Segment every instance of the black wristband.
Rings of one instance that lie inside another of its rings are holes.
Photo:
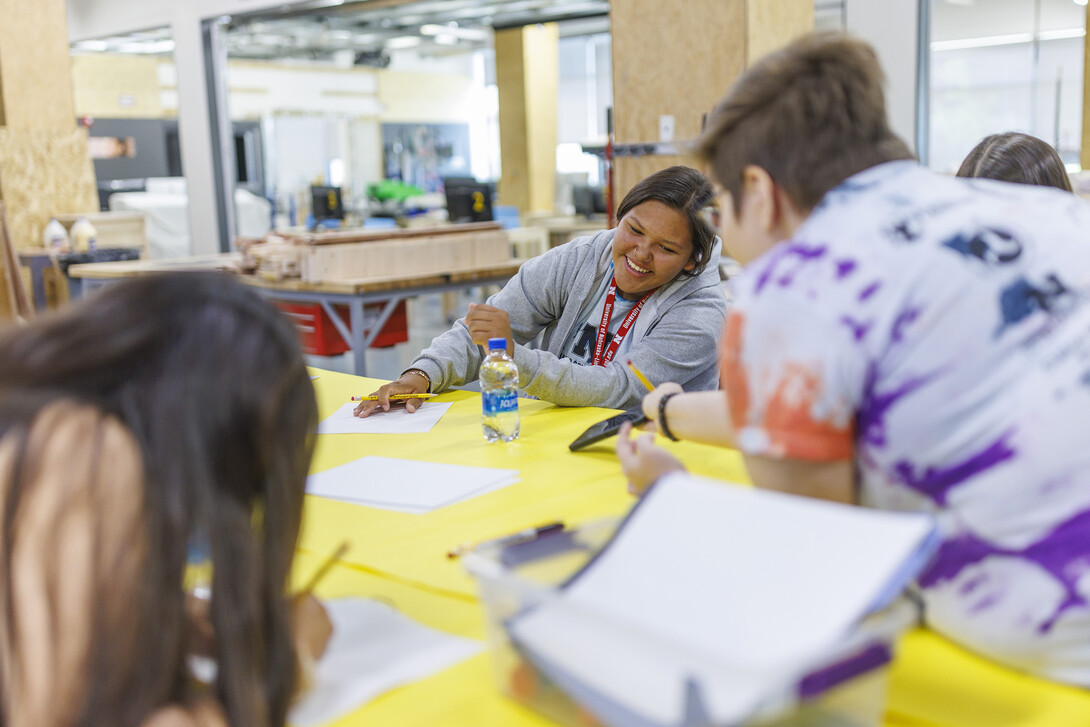
[[[660,399],[658,405],[658,416],[657,425],[660,432],[665,436],[672,441],[680,441],[677,437],[673,435],[668,426],[666,420],[665,407],[670,398],[676,395],[679,392],[670,392],[663,395]]]

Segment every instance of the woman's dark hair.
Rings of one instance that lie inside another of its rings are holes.
[[[696,264],[692,270],[681,272],[693,277],[702,273],[710,257],[716,234],[701,217],[700,211],[713,198],[713,190],[708,180],[698,171],[689,167],[676,165],[652,174],[639,182],[626,194],[617,211],[617,220],[622,219],[633,208],[644,202],[652,200],[658,201],[682,213],[687,220],[693,249],[689,260]]]
[[[187,640],[192,636],[182,589],[189,545],[203,543],[212,562],[210,617],[215,634],[218,671],[214,689],[231,727],[282,727],[294,689],[296,668],[286,587],[297,539],[317,417],[316,401],[293,327],[270,304],[226,274],[186,273],[146,277],[117,283],[68,310],[0,338],[0,438],[15,443],[16,459],[4,504],[3,578],[8,618],[0,627],[11,635],[12,532],[21,496],[26,493],[27,438],[33,414],[58,401],[89,405],[125,426],[139,447],[144,473],[142,524],[147,540],[135,592],[115,596],[131,598],[131,635],[122,651],[103,630],[102,608],[96,603],[88,652],[86,690],[75,725],[136,725],[160,706],[192,704],[197,693],[186,667]]]
[[[1067,172],[1059,155],[1053,147],[1039,138],[1024,133],[1009,132],[987,136],[978,143],[961,164],[956,177],[983,178],[1025,184],[1055,187],[1069,192],[1073,191]]]

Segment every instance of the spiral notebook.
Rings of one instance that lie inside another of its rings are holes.
[[[884,512],[743,487],[682,475],[672,475],[659,482],[629,515],[610,543],[550,601],[513,619],[508,626],[515,645],[550,678],[609,725],[684,725],[693,693],[702,694],[702,708],[716,725],[740,722],[839,644],[866,615],[889,602],[925,564],[939,542],[932,517],[921,514]]]

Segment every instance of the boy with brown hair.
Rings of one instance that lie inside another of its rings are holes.
[[[723,393],[683,394],[666,384],[648,396],[643,407],[664,434],[738,447],[756,486],[882,508],[932,512],[942,528],[944,544],[918,582],[928,624],[953,639],[1005,663],[1061,681],[1090,686],[1090,452],[1084,440],[1090,425],[1090,252],[1083,238],[1090,225],[1090,206],[1056,190],[942,176],[921,168],[887,124],[877,56],[864,42],[838,36],[810,36],[761,61],[740,78],[714,113],[698,149],[719,188],[723,248],[747,267],[734,284],[735,299],[722,344]],[[639,491],[682,465],[644,436],[617,446],[631,489]]]

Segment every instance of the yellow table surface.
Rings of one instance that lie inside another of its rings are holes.
[[[622,515],[631,505],[610,440],[575,455],[566,446],[589,425],[609,416],[610,411],[592,408],[560,408],[544,402],[520,399],[521,435],[517,443],[488,444],[480,434],[479,394],[451,391],[431,400],[455,403],[429,434],[375,435],[319,435],[313,469],[316,473],[370,454],[445,463],[518,469],[522,477],[518,484],[422,515],[397,513],[307,496],[296,573],[299,583],[345,538],[353,548],[316,589],[321,598],[361,596],[384,600],[423,624],[462,636],[484,639],[484,615],[471,580],[458,561],[446,558],[447,550],[460,543],[490,538],[559,518],[572,526],[592,519]],[[1090,724],[1090,691],[1054,684],[1017,673],[974,655],[927,630],[917,629],[901,638],[890,678],[886,723],[888,727],[1084,727]],[[538,727],[551,723],[498,693],[484,653],[437,675],[383,695],[329,727],[443,725]],[[729,450],[661,440],[696,473],[739,482],[747,482],[739,454]],[[367,394],[384,382],[315,369],[320,418],[325,418],[356,394]]]
[[[344,538],[353,544],[344,560],[384,575],[441,592],[474,596],[474,585],[458,561],[448,559],[446,553],[460,543],[479,541],[555,520],[573,525],[597,518],[622,515],[633,504],[613,451],[614,439],[572,454],[567,445],[590,425],[611,415],[612,411],[594,408],[563,408],[541,401],[520,399],[521,437],[513,443],[487,443],[481,434],[479,393],[452,391],[430,400],[454,404],[428,434],[344,434],[319,436],[312,470],[317,473],[371,454],[440,463],[520,470],[522,480],[518,484],[422,515],[387,511],[307,496],[301,546],[311,552],[332,552]],[[746,482],[740,456],[735,451],[693,444],[665,442],[699,473]],[[315,370],[320,418],[325,418],[356,394],[370,394],[382,381]]]

